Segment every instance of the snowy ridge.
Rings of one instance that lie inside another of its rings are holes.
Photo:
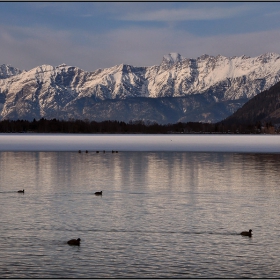
[[[13,67],[10,65],[9,65],[4,64],[0,65],[0,79],[8,78],[9,77],[20,74],[22,71],[18,69]]]
[[[22,71],[7,65],[0,65],[0,119],[6,118],[15,119],[24,117],[30,119],[36,118],[61,116],[61,109],[67,113],[68,108],[72,107],[89,97],[92,101],[99,102],[107,100],[124,100],[129,98],[146,97],[152,98],[167,97],[186,97],[192,95],[203,95],[214,102],[244,99],[248,99],[269,88],[280,80],[280,54],[267,53],[257,57],[231,57],[202,55],[196,59],[183,58],[179,53],[171,53],[164,56],[161,65],[149,67],[137,67],[123,64],[90,72],[85,71],[79,68],[62,64],[58,66],[42,65],[28,71]]]
[[[254,58],[244,57],[246,56],[229,58],[220,55],[216,57],[204,55],[196,59],[181,59],[174,63],[168,68],[165,58],[158,69],[156,77],[150,71],[148,75],[149,79],[149,91],[151,97],[158,97],[161,92],[161,96],[182,96],[189,94],[205,93],[210,89],[223,85],[223,90],[216,97],[220,100],[227,100],[238,99],[242,97],[250,98],[262,91],[267,89],[280,80],[280,58],[278,54],[270,53]],[[251,89],[248,87],[254,87]]]

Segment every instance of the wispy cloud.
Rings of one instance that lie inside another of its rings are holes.
[[[1,63],[11,64],[16,67],[28,70],[34,67],[44,64],[50,64],[54,66],[58,65],[64,62],[68,64],[79,65],[82,67],[88,59],[86,56],[89,48],[82,45],[75,41],[71,32],[53,30],[48,28],[38,27],[30,28],[26,27],[22,27],[0,26],[0,34],[1,48],[0,59]]]
[[[200,20],[214,20],[228,18],[236,16],[246,12],[251,9],[249,6],[245,5],[234,7],[219,7],[205,8],[207,7],[197,8],[163,9],[152,11],[132,12],[134,13],[129,12],[125,15],[118,18],[122,20],[133,21],[177,21]]]
[[[7,63],[19,68],[28,70],[34,67],[44,64],[48,64],[56,66],[62,63],[79,67],[85,70],[93,71],[99,68],[111,67],[115,65],[123,63],[135,66],[145,66],[160,65],[163,55],[172,52],[179,52],[183,57],[195,58],[204,54],[214,55],[237,56],[243,55],[252,56],[256,56],[268,52],[273,52],[280,53],[280,43],[279,30],[245,33],[247,34],[220,35],[204,37],[200,37],[189,33],[183,30],[171,30],[168,28],[149,28],[132,27],[125,29],[119,29],[99,34],[94,34],[87,32],[81,32],[79,41],[73,34],[73,32],[68,32],[38,27],[31,28],[0,26],[0,36],[1,46],[0,59],[1,63]],[[86,43],[82,43],[83,39]]]
[[[274,11],[269,13],[265,13],[264,16],[267,17],[279,17],[280,15],[280,11],[278,10],[279,11]]]
[[[25,4],[1,4],[0,37],[0,64],[7,63],[19,68],[28,70],[39,65],[48,64],[55,66],[64,63],[90,71],[123,63],[139,66],[145,66],[160,65],[163,55],[172,52],[179,52],[183,57],[195,58],[203,54],[232,56],[239,55],[255,56],[268,52],[280,53],[279,21],[276,15],[278,13],[277,4],[225,3],[173,3],[169,2],[133,3],[76,3],[35,3],[35,7],[29,2]],[[270,13],[276,14],[273,19],[264,16]],[[183,21],[195,20],[196,23]]]

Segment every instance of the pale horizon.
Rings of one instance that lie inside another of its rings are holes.
[[[164,135],[158,134],[151,135],[137,134],[130,135],[116,134],[40,134],[36,133],[28,134],[17,133],[11,134],[3,134],[0,134],[0,152],[78,152],[80,149],[83,153],[87,150],[92,153],[97,151],[102,152],[104,151],[109,152],[115,151],[122,152],[219,152],[242,153],[280,153],[280,135],[190,135],[168,134]]]

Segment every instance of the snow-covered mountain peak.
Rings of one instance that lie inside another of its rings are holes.
[[[272,52],[268,52],[262,55],[259,56],[261,57],[276,58],[280,56],[279,54]]]
[[[178,53],[173,52],[163,56],[163,61],[162,59],[161,67],[166,68],[172,67],[175,64],[183,60],[185,58],[183,57]]]
[[[268,52],[270,53],[266,53],[261,55],[256,58],[257,60],[258,61],[265,64],[268,63],[269,63],[274,60],[274,61],[280,58],[280,55],[276,53]]]
[[[182,57],[179,53],[173,52],[174,53],[170,53],[166,55],[164,55],[164,59],[171,62],[175,63],[181,60],[182,58]]]
[[[205,54],[197,58],[184,58],[178,53],[170,53],[163,56],[162,64],[149,67],[137,67],[126,64],[121,64],[108,68],[100,69],[90,72],[85,71],[77,67],[69,66],[64,63],[54,67],[45,64],[24,72],[7,65],[0,65],[0,118],[22,118],[29,115],[31,119],[49,116],[56,117],[63,112],[69,117],[77,109],[77,116],[82,117],[87,111],[89,118],[93,113],[91,105],[106,100],[115,100],[116,104],[122,100],[135,98],[133,102],[138,103],[137,97],[159,98],[164,97],[170,98],[174,97],[199,99],[203,96],[210,102],[219,102],[248,99],[267,89],[280,80],[280,55],[275,53],[268,53],[252,58],[245,56],[226,57],[221,55],[213,56]]]
[[[17,75],[23,72],[23,71],[8,64],[4,64],[0,65],[0,79],[2,79],[9,78],[9,77]]]
[[[211,56],[207,54],[205,54],[201,55],[199,58],[198,56],[198,60],[205,60],[209,58]]]
[[[50,65],[44,64],[40,66],[38,66],[34,68],[27,72],[35,73],[33,72],[37,73],[46,72],[52,71],[56,68]]]
[[[67,67],[67,64],[63,63],[59,65],[55,68]]]

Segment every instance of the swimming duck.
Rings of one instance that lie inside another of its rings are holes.
[[[80,243],[81,239],[79,238],[77,239],[72,239],[67,242],[69,245],[73,245],[80,246]]]
[[[101,195],[102,197],[102,191],[98,191],[100,192],[95,192],[95,195]]]
[[[251,237],[252,235],[252,230],[251,229],[248,231],[244,231],[240,233],[240,234],[244,236],[248,236]]]
[[[19,190],[18,193],[24,193],[24,188],[23,190]]]

